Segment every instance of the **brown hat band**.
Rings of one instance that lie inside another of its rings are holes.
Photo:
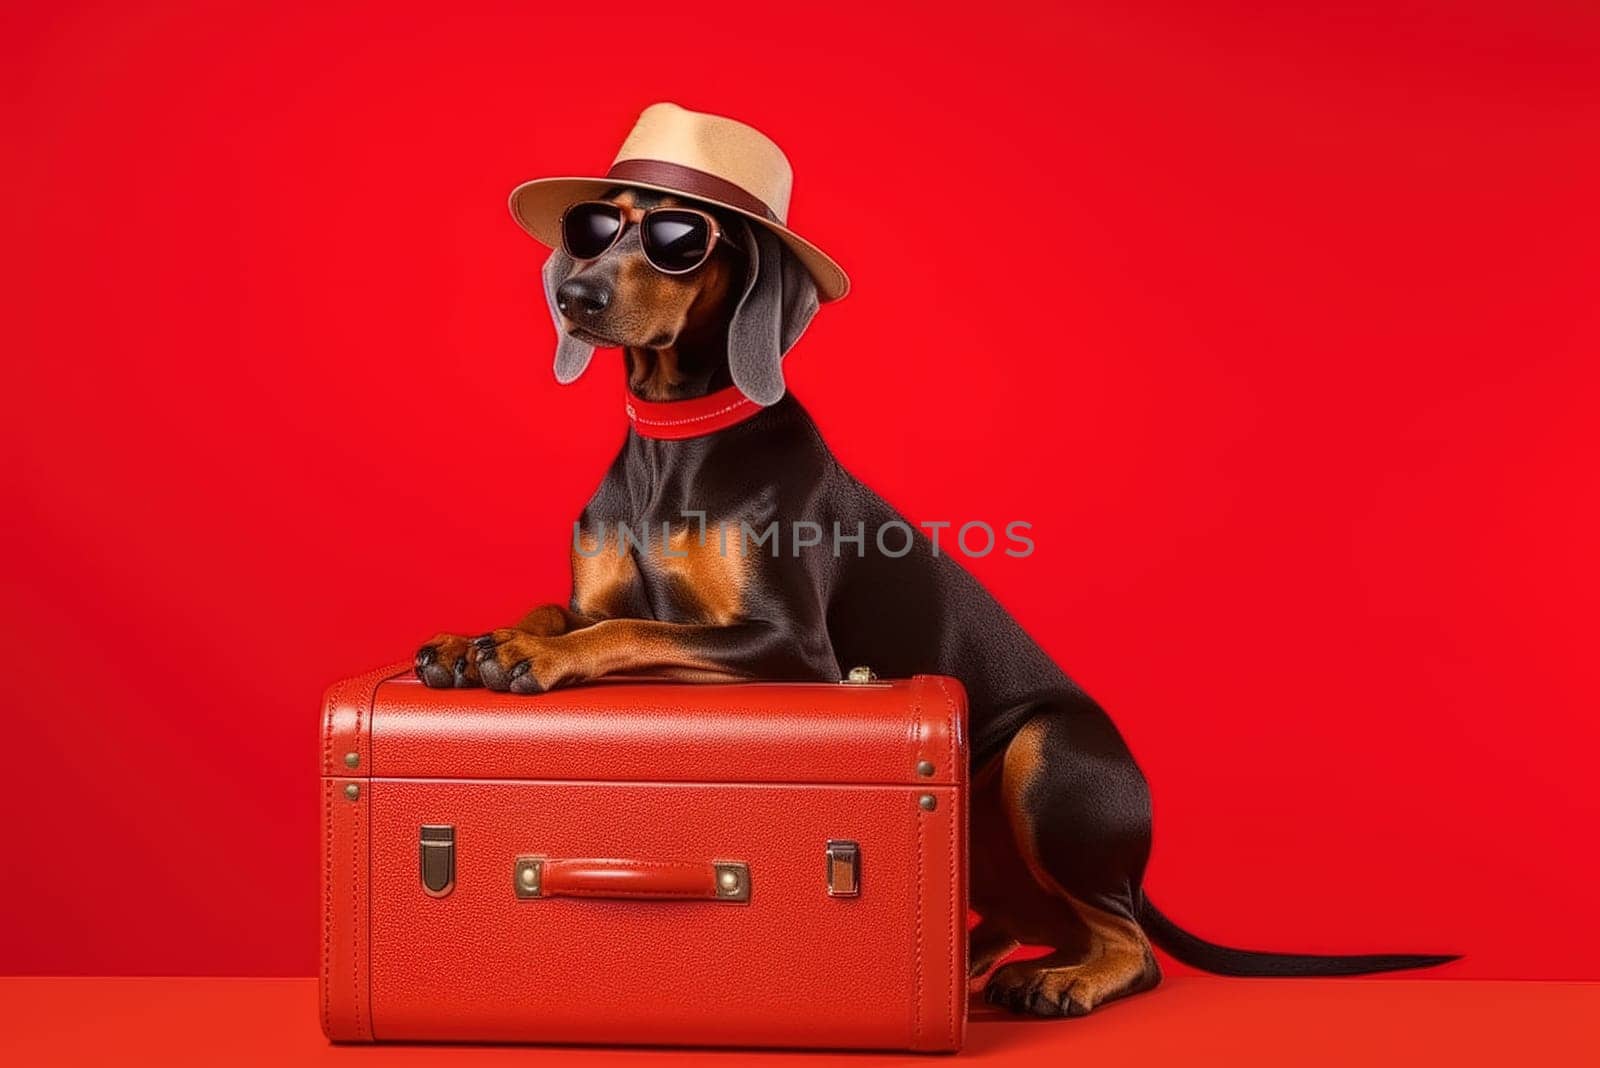
[[[686,194],[723,203],[774,222],[780,222],[775,213],[762,201],[734,183],[691,167],[665,161],[646,159],[628,159],[615,162],[605,177],[638,182],[680,190]]]

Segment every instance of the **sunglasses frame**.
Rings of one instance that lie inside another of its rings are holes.
[[[719,242],[736,251],[743,251],[737,244],[727,238],[716,218],[708,212],[696,208],[671,205],[659,205],[649,208],[625,206],[607,200],[583,200],[569,205],[562,213],[559,221],[562,249],[577,262],[590,262],[601,257],[619,242],[630,225],[641,227],[641,248],[646,259],[654,270],[670,276],[686,275],[698,270],[708,262]],[[703,255],[692,267],[676,270],[665,269],[654,261],[644,240],[643,224],[651,214],[663,211],[693,214],[705,220],[710,235]],[[567,243],[566,218],[574,210],[592,206],[603,207],[616,213],[622,222],[609,242],[593,256],[578,256]]]

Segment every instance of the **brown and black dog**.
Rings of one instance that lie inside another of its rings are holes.
[[[984,988],[990,1001],[1035,1014],[1076,1016],[1160,981],[1150,939],[1196,967],[1232,975],[1334,975],[1422,967],[1454,958],[1437,956],[1314,957],[1228,949],[1191,936],[1157,913],[1140,888],[1151,839],[1151,806],[1145,780],[1110,719],[955,560],[921,535],[889,537],[886,552],[873,532],[905,520],[837,463],[802,406],[782,392],[780,360],[817,307],[810,281],[772,234],[704,205],[731,236],[699,270],[677,277],[655,271],[642,254],[636,226],[597,260],[579,264],[557,251],[545,268],[545,288],[559,329],[558,378],[575,378],[595,346],[622,348],[632,394],[651,402],[690,399],[736,384],[776,400],[752,418],[716,433],[682,440],[657,440],[631,432],[579,521],[570,604],[537,606],[515,625],[476,638],[442,633],[419,649],[415,666],[426,684],[534,693],[608,676],[639,674],[686,680],[837,680],[850,665],[869,665],[885,677],[937,672],[959,678],[969,690],[974,781],[971,889],[980,924],[972,931],[971,974],[980,976],[1021,944],[1052,947],[1045,957],[999,966]],[[867,537],[835,556],[832,546],[751,548],[744,537],[775,522],[786,537],[796,520]],[[688,202],[620,188],[608,198],[632,206]],[[623,539],[622,530],[655,534],[646,546]]]

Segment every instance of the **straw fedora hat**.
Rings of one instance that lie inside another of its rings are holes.
[[[793,176],[788,160],[772,140],[748,125],[727,118],[689,110],[672,103],[656,103],[644,109],[604,177],[547,177],[524,182],[511,193],[510,206],[514,218],[529,234],[552,249],[561,245],[560,220],[563,211],[575,201],[595,198],[621,185],[687,196],[743,216],[773,232],[796,256],[816,282],[821,301],[837,300],[847,294],[850,282],[841,268],[822,251],[786,226]]]

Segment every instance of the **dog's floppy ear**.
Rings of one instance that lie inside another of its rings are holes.
[[[746,396],[764,406],[780,401],[786,389],[780,360],[802,334],[820,305],[816,285],[804,267],[783,245],[776,235],[760,225],[745,225],[742,243],[747,253],[749,266],[744,292],[732,318],[729,331],[729,364],[733,382]]]
[[[558,339],[554,357],[554,373],[558,383],[568,384],[580,377],[589,365],[595,348],[571,336],[564,331],[555,291],[571,274],[574,261],[563,249],[557,248],[549,256],[542,271],[543,287]]]

